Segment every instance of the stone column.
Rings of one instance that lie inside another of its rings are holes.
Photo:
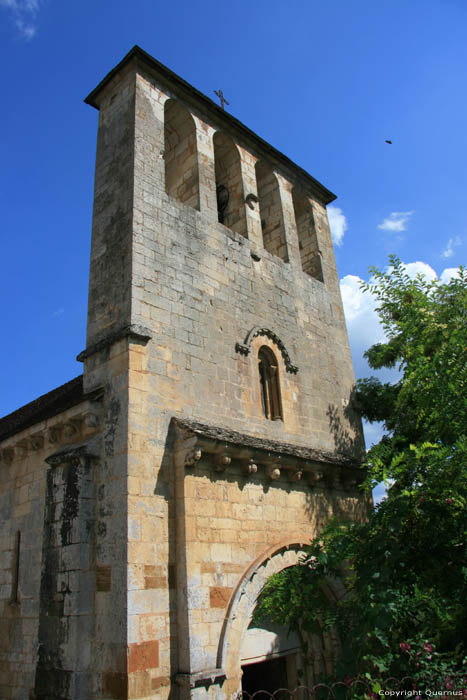
[[[291,266],[298,270],[302,270],[297,229],[295,219],[295,215],[292,196],[292,184],[276,172],[277,183],[278,182],[281,201],[285,236],[288,254],[288,260]]]
[[[245,207],[248,237],[251,242],[251,248],[254,253],[261,251],[264,246],[263,243],[257,186],[255,168],[257,158],[238,145],[238,149],[241,155],[241,163],[243,187],[245,198]]]
[[[94,601],[96,585],[94,563],[95,523],[95,492],[93,476],[93,462],[96,458],[97,451],[91,442],[56,453],[46,460],[49,465],[46,482],[46,505],[44,522],[38,639],[39,645],[35,682],[35,696],[37,700],[88,700],[93,696],[97,680],[93,678],[91,646],[94,629]]]
[[[204,122],[198,117],[192,114],[196,127],[197,148],[198,156],[199,178],[200,212],[214,221],[218,222],[218,216],[216,190],[215,163],[214,154],[213,138],[215,130]]]

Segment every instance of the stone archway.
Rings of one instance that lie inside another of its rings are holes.
[[[244,639],[251,621],[258,596],[271,575],[298,564],[301,557],[305,555],[305,543],[289,540],[273,546],[260,555],[249,567],[240,580],[232,595],[219,642],[217,665],[225,670],[229,690],[240,688],[242,674],[241,663],[241,652]],[[310,640],[315,660],[311,673],[314,677],[320,663],[330,673],[339,643],[337,636],[332,633],[324,633],[321,638],[317,636]],[[327,583],[327,594],[335,598],[340,597],[344,590],[342,582],[337,581]],[[306,680],[311,684],[312,677]]]

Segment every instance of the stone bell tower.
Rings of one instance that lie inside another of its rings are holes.
[[[93,485],[96,501],[92,530],[93,572],[93,618],[86,698],[145,698],[202,696],[230,697],[241,686],[242,672],[251,662],[247,641],[254,602],[270,573],[295,564],[300,552],[331,515],[362,516],[366,506],[357,488],[363,445],[360,423],[349,404],[354,378],[326,209],[334,194],[201,93],[135,46],[85,100],[99,111],[86,350],[82,352],[85,394],[103,390],[101,443],[93,459]],[[280,647],[276,658],[286,655],[289,685],[298,665]],[[331,663],[332,650],[323,651],[324,663]],[[253,658],[268,661],[267,652]]]

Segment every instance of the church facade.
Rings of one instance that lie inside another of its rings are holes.
[[[99,111],[86,347],[77,358],[83,365],[83,374],[0,421],[0,512],[2,516],[0,594],[0,697],[10,700],[86,700],[229,697],[267,677],[292,687],[331,671],[336,641],[330,634],[313,641],[312,667],[304,668],[299,646],[275,629],[252,629],[250,624],[257,597],[270,574],[296,564],[304,548],[331,516],[365,518],[367,502],[358,489],[364,447],[360,422],[351,405],[354,378],[326,209],[335,195],[217,105],[136,46],[87,98],[86,102]]]

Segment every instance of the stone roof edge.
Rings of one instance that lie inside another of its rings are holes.
[[[140,324],[130,324],[113,331],[99,341],[86,348],[77,355],[76,360],[83,363],[85,359],[102,350],[107,348],[116,342],[127,337],[133,341],[145,344],[152,338],[152,333],[147,327]]]
[[[83,374],[79,376],[41,396],[0,419],[0,442],[42,421],[52,417],[86,400],[95,399],[102,395],[103,389],[98,389],[88,394],[83,393]]]
[[[99,110],[96,100],[98,95],[126,65],[134,59],[139,60],[151,70],[157,72],[162,78],[189,93],[191,97],[200,102],[210,110],[214,112],[217,120],[237,129],[244,135],[259,145],[260,150],[272,156],[288,169],[295,171],[301,179],[305,180],[308,185],[317,195],[322,202],[327,205],[336,199],[336,195],[329,190],[307,172],[282,153],[276,149],[251,130],[236,118],[224,110],[208,97],[139,47],[135,45],[124,57],[100,82],[89,94],[83,102]]]
[[[235,445],[239,445],[266,452],[271,452],[304,460],[345,467],[362,469],[363,462],[338,453],[332,453],[303,446],[290,444],[245,434],[220,427],[203,424],[191,419],[185,419],[173,417],[172,421],[175,426],[186,430],[203,438]]]

